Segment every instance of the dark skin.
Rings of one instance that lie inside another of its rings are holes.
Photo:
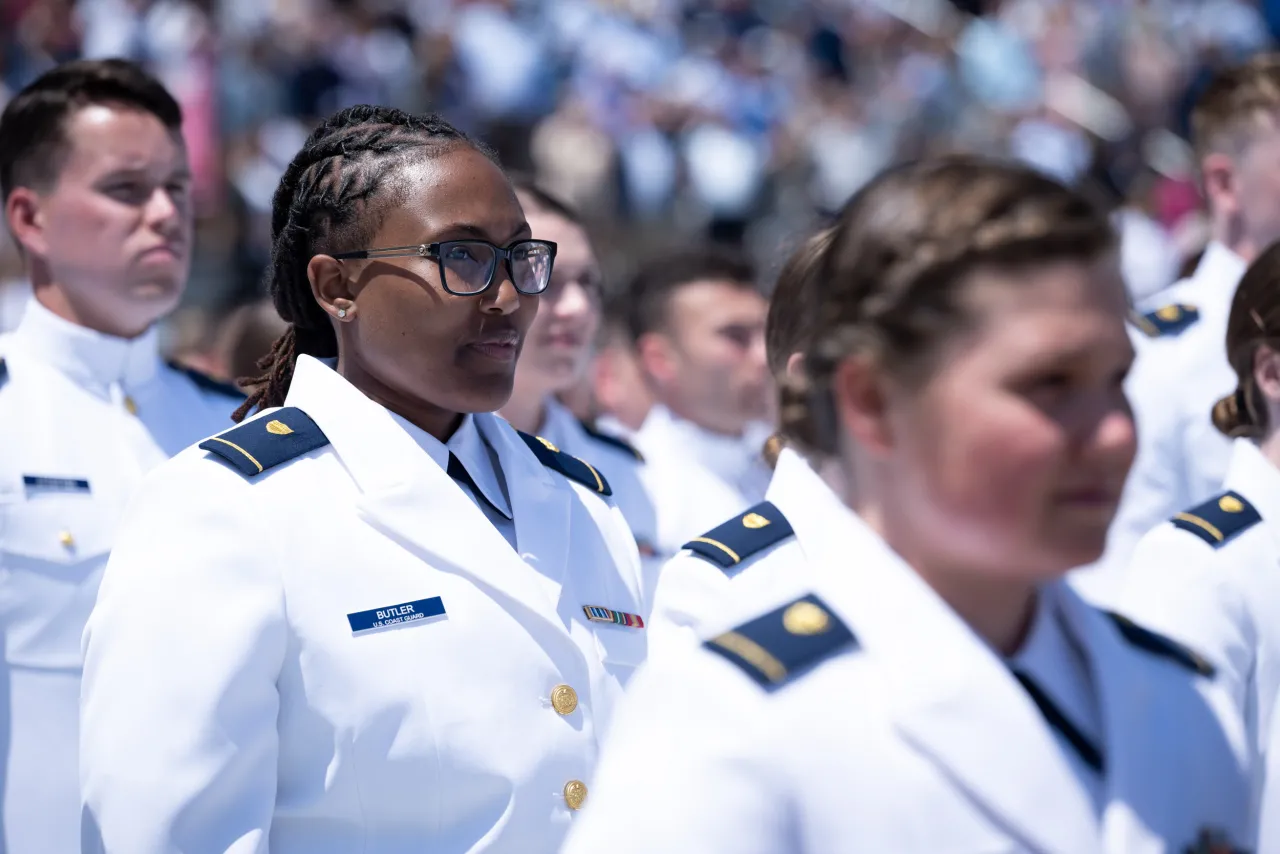
[[[366,395],[444,442],[458,428],[464,413],[496,411],[506,403],[512,391],[517,357],[538,307],[538,297],[518,294],[504,265],[499,263],[492,286],[480,296],[454,296],[444,289],[435,260],[413,257],[339,261],[328,255],[315,255],[307,267],[313,294],[334,322],[339,352],[337,371]],[[365,247],[334,247],[334,251],[400,246],[463,239],[484,239],[502,247],[531,236],[523,211],[507,179],[495,164],[473,149],[462,146],[400,169],[387,183],[405,189],[403,201],[389,206],[381,223]]]

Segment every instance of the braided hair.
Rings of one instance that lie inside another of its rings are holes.
[[[811,454],[832,455],[838,452],[838,430],[831,387],[838,364],[851,355],[864,355],[910,385],[928,377],[941,350],[938,344],[970,321],[961,298],[968,273],[985,266],[1016,270],[1059,260],[1092,260],[1115,246],[1115,235],[1107,219],[1085,196],[1028,167],[976,157],[954,156],[903,165],[882,174],[859,191],[844,207],[822,260],[816,304],[811,311],[803,376],[786,378],[780,393],[780,418],[784,434]]]
[[[338,356],[338,342],[328,315],[314,298],[306,270],[313,256],[360,247],[377,231],[388,208],[404,200],[405,187],[396,180],[401,167],[425,157],[437,156],[459,146],[469,146],[497,163],[493,152],[436,115],[413,115],[394,108],[362,105],[340,110],[315,129],[284,172],[273,198],[271,262],[264,279],[277,313],[289,326],[258,365],[262,374],[239,381],[249,396],[232,416],[237,423],[253,411],[283,405],[299,354],[323,358]]]

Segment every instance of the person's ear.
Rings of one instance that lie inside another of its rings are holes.
[[[1254,354],[1253,371],[1255,384],[1267,404],[1269,413],[1280,411],[1280,353],[1265,344],[1257,347]]]
[[[651,331],[640,336],[636,343],[636,352],[642,372],[659,386],[666,387],[675,382],[679,371],[679,361],[672,341],[666,334]]]
[[[354,319],[356,312],[356,304],[350,285],[350,278],[342,262],[327,255],[315,255],[308,264],[307,273],[314,299],[330,316],[339,322],[346,322]]]
[[[788,358],[785,365],[784,372],[786,377],[801,379],[804,375],[804,364],[805,360],[803,352],[794,352]]]
[[[1239,183],[1235,159],[1226,153],[1212,152],[1204,157],[1201,164],[1204,192],[1211,210],[1220,215],[1233,216],[1239,212]]]
[[[864,451],[873,456],[885,453],[893,447],[894,437],[889,418],[888,395],[883,375],[874,361],[865,357],[849,357],[836,366],[832,379],[831,394],[839,429],[847,435]]]
[[[47,220],[41,195],[30,189],[19,185],[13,189],[5,203],[5,217],[10,230],[19,246],[26,252],[39,257],[45,257],[48,253],[46,234]]]

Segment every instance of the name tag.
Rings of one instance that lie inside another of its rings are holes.
[[[28,493],[38,491],[72,493],[87,493],[91,492],[89,480],[81,478],[70,478],[29,475],[23,475],[23,481],[24,487]]]
[[[361,635],[384,629],[396,628],[445,615],[445,610],[441,596],[346,615],[354,635]]]

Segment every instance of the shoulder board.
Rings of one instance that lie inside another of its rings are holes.
[[[540,437],[517,431],[522,439],[543,465],[606,496],[612,495],[611,487],[601,474],[592,466],[584,461],[563,452],[550,442]]]
[[[810,594],[705,641],[703,646],[736,666],[766,690],[773,690],[787,683],[836,653],[858,645],[855,635],[816,595]]]
[[[1154,311],[1143,314],[1134,314],[1131,319],[1136,326],[1147,335],[1152,338],[1176,335],[1195,324],[1199,318],[1198,308],[1187,304],[1170,304]]]
[[[612,446],[632,456],[639,462],[644,463],[644,457],[638,450],[629,443],[618,437],[599,430],[590,422],[580,419],[579,423],[584,431],[596,441]]]
[[[1227,491],[1195,507],[1177,514],[1170,520],[1174,526],[1193,534],[1216,549],[1240,533],[1261,521],[1260,513],[1241,495],[1233,491]]]
[[[1216,671],[1214,666],[1193,650],[1165,636],[1139,625],[1121,614],[1109,611],[1103,612],[1115,623],[1124,638],[1132,645],[1144,651],[1169,660],[1201,676],[1212,677]]]
[[[787,538],[794,535],[792,527],[780,510],[767,501],[756,505],[725,523],[684,544],[683,548],[688,549],[698,556],[727,569]]]
[[[242,400],[246,397],[245,393],[232,383],[220,381],[208,375],[175,361],[168,361],[166,364],[173,369],[182,373],[186,376],[198,387],[204,390],[222,394]]]
[[[199,447],[220,457],[246,476],[253,477],[265,471],[329,443],[327,437],[306,413],[295,407],[285,407],[266,417],[249,421],[202,442]]]

